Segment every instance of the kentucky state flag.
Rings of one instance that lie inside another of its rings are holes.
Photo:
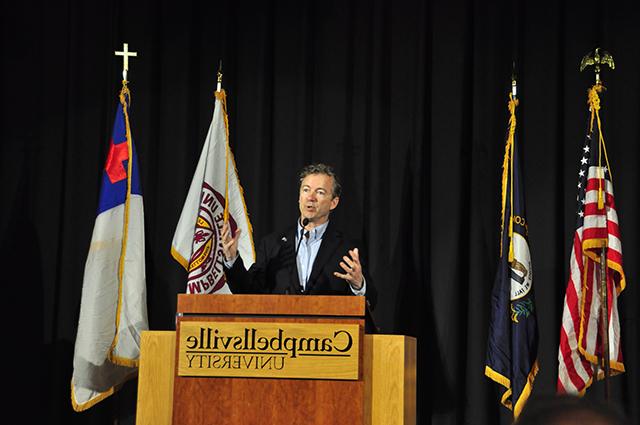
[[[108,156],[104,167],[98,209],[89,251],[85,266],[80,313],[74,355],[74,367],[71,388],[72,406],[77,411],[86,410],[115,392],[120,385],[137,373],[141,331],[148,329],[146,298],[143,201],[135,147],[131,136],[128,113],[130,94],[125,84],[120,94],[120,104],[117,109]]]
[[[538,370],[537,354],[538,336],[533,286],[533,275],[528,240],[528,226],[526,216],[520,161],[520,155],[515,135],[516,119],[515,111],[518,101],[510,95],[509,108],[511,116],[503,166],[502,189],[502,226],[500,258],[491,298],[492,308],[486,358],[485,375],[502,386],[501,403],[512,411],[515,418],[519,416],[532,390],[534,380]]]

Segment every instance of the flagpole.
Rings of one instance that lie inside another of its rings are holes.
[[[226,116],[226,98],[222,91],[222,80],[223,76],[222,69],[222,59],[219,63],[219,68],[217,72],[217,83],[215,96],[217,98],[220,94],[221,106],[223,109],[225,117],[225,130],[226,134],[225,153],[225,190],[224,195],[225,203],[223,213],[223,219],[225,224],[228,224],[229,212],[229,173],[229,153],[228,132],[228,128]]]
[[[610,399],[610,357],[609,334],[609,317],[607,279],[607,241],[605,241],[600,252],[600,262],[597,268],[600,282],[599,289],[601,301],[600,313],[602,354],[602,365],[597,365],[604,368],[604,398],[607,403]],[[600,65],[608,65],[611,69],[615,69],[613,58],[609,53],[597,47],[593,53],[589,53],[582,58],[579,71],[583,71],[587,67],[593,65],[595,76],[595,86],[601,86],[602,82],[600,76]],[[606,208],[603,201],[602,206],[598,201],[598,208]],[[601,132],[600,123],[598,118],[599,133]],[[602,173],[602,181],[606,177]],[[603,143],[602,137],[598,143]],[[600,177],[600,169],[598,175]]]
[[[516,64],[513,60],[512,69],[511,83],[512,89],[512,95],[515,100],[517,97],[517,88],[516,69]]]
[[[606,261],[606,245],[601,248],[599,274],[600,272],[600,288],[602,304],[601,305],[602,343],[603,347],[604,376],[604,395],[605,401],[609,402],[610,390],[610,354],[608,330],[609,326],[608,313],[608,297],[607,284]]]

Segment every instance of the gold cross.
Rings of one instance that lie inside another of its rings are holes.
[[[127,70],[128,72],[129,57],[137,57],[137,52],[130,52],[128,49],[128,43],[124,43],[123,46],[123,51],[116,51],[115,54],[117,56],[123,56],[123,76],[124,80],[126,80]]]

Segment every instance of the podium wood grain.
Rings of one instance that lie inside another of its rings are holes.
[[[181,313],[193,315],[220,316],[229,315],[236,316],[240,315],[295,316],[316,316],[320,314],[324,316],[353,317],[365,317],[365,297],[352,297],[316,295],[312,297],[300,295],[290,295],[286,296],[274,295],[224,294],[206,295],[178,294],[177,313]]]
[[[175,349],[175,331],[143,331],[141,337],[141,351],[139,369],[136,425],[152,425],[171,424],[174,377]]]
[[[416,421],[416,338],[399,335],[376,335],[365,335],[363,351],[364,355],[365,407],[365,423],[373,425],[388,425],[393,424],[414,425]]]
[[[416,421],[415,413],[416,401],[416,338],[397,335],[364,335],[363,381],[365,386],[365,425],[414,425]],[[142,333],[139,383],[138,384],[137,425],[172,425],[173,383],[175,346],[175,331],[147,331]],[[224,412],[216,408],[218,394],[208,394],[208,401],[193,411],[191,415],[223,418],[230,413],[236,421],[241,419],[243,407],[253,410],[260,406],[265,409],[271,410],[294,407],[304,412],[313,407],[314,414],[318,414],[317,408],[325,406],[319,413],[323,424],[332,424],[330,415],[324,414],[334,406],[340,406],[343,400],[337,400],[338,394],[317,393],[310,399],[304,400],[291,393],[279,391],[285,382],[273,380],[274,397],[267,400],[256,400],[251,397],[240,398],[232,383],[225,397],[230,397],[239,407],[232,412]],[[292,419],[285,423],[300,423],[307,425],[309,420],[299,422]],[[262,380],[256,379],[256,385],[260,385]]]
[[[211,378],[174,376],[173,425],[241,425],[286,424],[323,425],[360,425],[364,424],[364,384],[360,366],[357,380],[348,381],[324,379],[235,378]],[[357,324],[359,328],[360,342],[363,343],[365,304],[364,297],[281,295],[253,295],[245,294],[223,295],[218,294],[208,295],[179,294],[177,308],[177,341],[181,340],[180,334],[181,324],[189,321],[226,322],[240,321],[244,322]]]

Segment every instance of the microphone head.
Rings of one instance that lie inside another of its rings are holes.
[[[305,217],[306,218],[303,218],[301,223],[303,228],[304,227],[308,224],[309,224],[310,220],[309,219]]]

